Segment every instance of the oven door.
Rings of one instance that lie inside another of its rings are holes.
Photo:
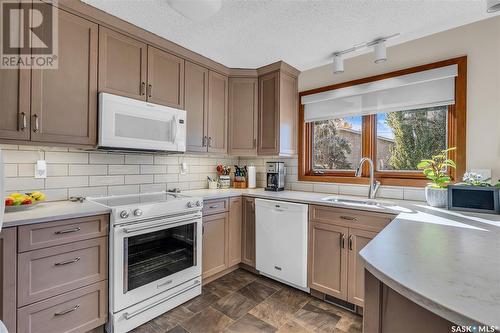
[[[166,291],[184,282],[188,281],[201,275],[201,245],[202,225],[201,214],[182,216],[175,218],[153,220],[125,225],[115,226],[113,245],[112,269],[113,295],[113,312],[117,312],[134,304]]]
[[[181,152],[185,151],[186,131],[186,112],[182,110],[160,105],[145,102],[101,92],[99,96],[99,139],[98,146],[104,148],[127,149],[162,151],[177,151]]]

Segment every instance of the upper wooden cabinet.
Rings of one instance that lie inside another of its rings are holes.
[[[217,153],[227,153],[228,134],[228,77],[209,70],[209,82],[208,115],[208,152]]]
[[[146,100],[147,68],[147,45],[141,42],[109,29],[103,27],[99,27],[99,91],[106,92],[123,96],[142,100]]]
[[[106,92],[145,101],[182,109],[184,105],[184,59],[178,57],[166,52],[104,27],[99,27],[99,91]]]
[[[188,151],[195,152],[207,152],[207,123],[206,118],[208,111],[208,69],[187,61],[186,60],[185,69],[185,106],[187,121],[187,127],[186,146]]]
[[[236,77],[229,79],[229,149],[231,155],[242,156],[257,156],[258,117],[258,78],[242,78]]]
[[[31,141],[86,145],[95,145],[97,138],[97,71],[98,49],[98,25],[62,10],[58,11],[59,32],[58,69],[32,69],[31,92]]]
[[[181,109],[184,107],[184,60],[173,55],[150,46],[148,46],[148,75],[147,100],[151,102],[168,106]]]
[[[258,134],[258,155],[282,155],[287,156],[297,154],[298,95],[297,78],[281,70],[278,70],[259,76],[259,111]]]

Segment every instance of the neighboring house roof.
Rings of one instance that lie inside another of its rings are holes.
[[[361,132],[362,131],[349,128],[338,128],[339,132],[340,131],[348,132],[354,134],[361,135]],[[380,140],[392,143],[396,142],[394,140],[394,139],[384,137],[380,136],[378,136],[377,139]]]

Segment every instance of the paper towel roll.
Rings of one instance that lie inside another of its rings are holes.
[[[256,167],[252,165],[253,166],[248,166],[247,171],[248,169],[248,188],[256,188]]]

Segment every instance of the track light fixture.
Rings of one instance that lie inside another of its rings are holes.
[[[401,34],[397,33],[392,35],[378,38],[368,42],[358,44],[348,49],[338,51],[333,54],[333,70],[334,74],[344,73],[343,55],[349,53],[361,50],[370,47],[374,47],[375,63],[382,63],[387,61],[386,45],[386,41],[393,38],[397,37]],[[493,0],[499,2],[500,0]]]
[[[339,74],[344,72],[344,66],[343,59],[341,54],[334,54],[333,59],[333,73],[335,74]]]
[[[487,12],[490,13],[497,12],[495,11],[500,11],[500,0],[487,0]]]

